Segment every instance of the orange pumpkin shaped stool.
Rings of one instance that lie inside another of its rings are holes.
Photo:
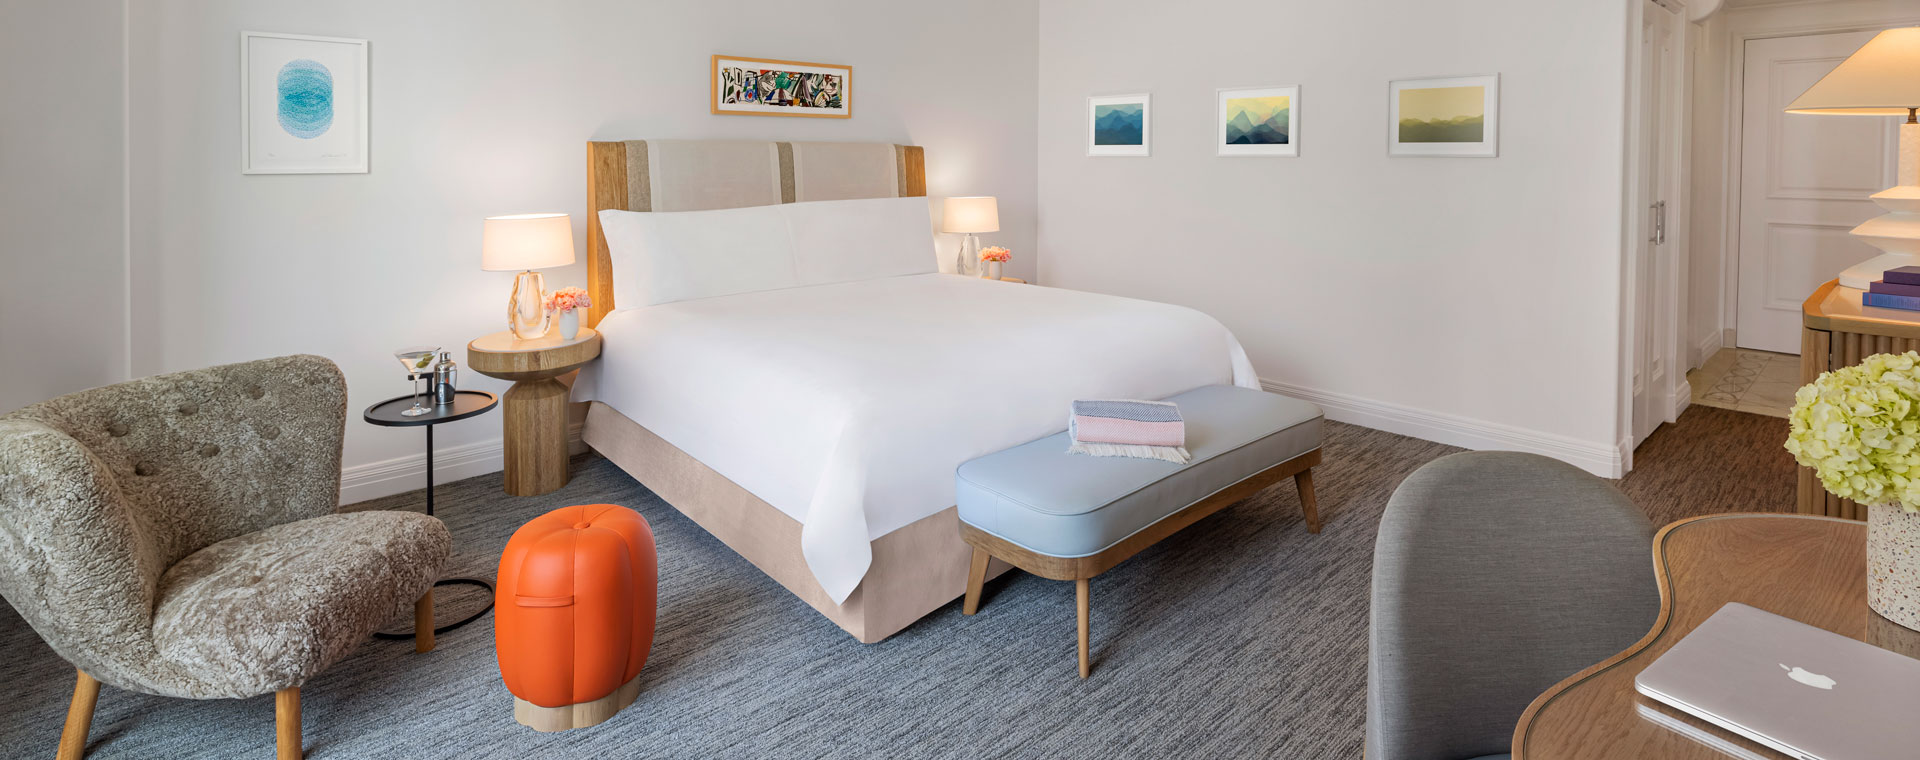
[[[510,539],[501,559],[496,590],[496,649],[503,680],[515,697],[514,717],[518,722],[540,731],[558,731],[600,724],[632,703],[638,695],[638,678],[650,649],[656,621],[657,563],[654,539],[648,524],[637,512],[614,504],[571,506],[550,512],[521,527]]]

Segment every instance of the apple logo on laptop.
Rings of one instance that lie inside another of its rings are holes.
[[[1788,677],[1797,682],[1820,689],[1831,690],[1835,687],[1836,681],[1830,677],[1805,670],[1799,667],[1790,667],[1784,664],[1778,664],[1782,669],[1787,671]]]

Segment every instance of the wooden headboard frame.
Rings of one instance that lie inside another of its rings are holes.
[[[646,141],[588,142],[588,195],[589,201],[587,234],[589,239],[588,268],[588,289],[593,306],[589,309],[587,326],[595,326],[615,308],[611,258],[598,215],[602,209],[653,211],[651,197],[633,198],[628,175],[629,151],[645,151]],[[926,196],[924,152],[920,146],[893,145],[896,159],[898,197]],[[771,143],[780,159],[781,203],[795,202],[793,175],[794,167],[792,143]]]

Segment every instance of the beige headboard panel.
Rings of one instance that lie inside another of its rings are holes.
[[[924,157],[921,147],[878,143],[722,141],[692,140],[589,142],[588,287],[592,302],[587,325],[593,326],[614,309],[612,262],[597,214],[604,209],[639,211],[691,211],[813,201],[926,195]]]

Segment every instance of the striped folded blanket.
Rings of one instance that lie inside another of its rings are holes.
[[[1165,402],[1125,400],[1082,400],[1072,402],[1069,426],[1070,446],[1068,452],[1096,456],[1113,456],[1157,459],[1180,464],[1189,463],[1191,456],[1185,448],[1184,423],[1176,404]]]

